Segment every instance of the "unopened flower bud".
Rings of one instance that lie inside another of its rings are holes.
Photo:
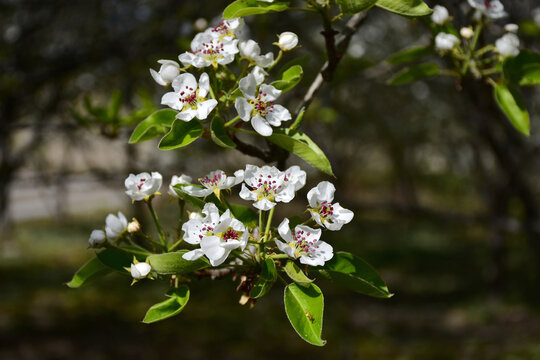
[[[289,51],[295,48],[298,44],[298,37],[295,33],[291,32],[284,32],[279,35],[278,36],[279,40],[278,41],[278,45],[282,51]]]
[[[436,24],[441,25],[445,23],[445,22],[449,20],[449,13],[447,9],[443,6],[438,5],[434,5],[433,12],[431,16],[431,20]]]
[[[105,237],[105,232],[102,230],[93,230],[89,238],[89,246],[93,248],[97,247],[105,242],[106,236]]]
[[[147,277],[151,270],[151,266],[148,263],[144,262],[141,262],[134,264],[132,262],[130,270],[132,276],[135,280],[139,280]]]
[[[441,32],[442,33],[438,33],[435,39],[435,46],[437,50],[442,51],[446,51],[450,50],[456,46],[460,42],[458,38],[452,34],[445,33]]]
[[[127,231],[130,233],[134,233],[139,231],[141,227],[140,224],[136,218],[133,218],[131,222],[129,223],[127,227]]]
[[[460,34],[463,38],[468,39],[472,38],[474,36],[474,32],[472,28],[473,27],[462,27],[460,30]]]
[[[511,23],[509,23],[504,26],[504,30],[507,32],[513,33],[517,33],[519,29],[519,26],[517,24]]]

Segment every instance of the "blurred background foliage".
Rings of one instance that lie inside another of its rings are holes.
[[[229,172],[257,160],[202,140],[185,149],[161,153],[154,142],[127,146],[127,140],[135,124],[158,107],[163,89],[152,81],[147,68],[157,68],[156,59],[176,59],[206,23],[215,24],[228,1],[109,0],[63,1],[4,0],[0,4],[0,68],[0,211],[1,217],[0,272],[0,359],[98,359],[179,357],[183,359],[315,358],[331,359],[540,359],[540,315],[538,311],[540,268],[540,157],[540,100],[538,89],[530,88],[524,95],[531,117],[531,138],[518,135],[490,99],[493,94],[478,84],[457,84],[450,78],[437,78],[393,88],[384,83],[399,69],[383,62],[393,53],[416,44],[427,45],[431,36],[424,21],[407,19],[373,8],[356,34],[331,83],[326,83],[307,113],[303,129],[324,150],[334,166],[340,203],[356,212],[355,220],[338,233],[326,235],[333,247],[358,254],[377,268],[395,296],[388,300],[370,299],[321,282],[326,298],[324,334],[329,343],[323,348],[312,347],[293,334],[281,307],[281,292],[277,287],[251,310],[237,304],[236,284],[230,278],[212,282],[206,278],[192,284],[192,298],[185,312],[175,318],[151,326],[139,323],[146,309],[161,299],[164,284],[148,281],[129,287],[130,279],[115,275],[75,291],[63,286],[81,262],[91,257],[86,241],[91,230],[101,225],[107,213],[121,210],[129,216],[141,216],[123,193],[123,180],[130,171],[158,170],[167,178],[184,172],[197,178],[218,167]],[[304,56],[305,81],[285,95],[289,109],[295,109],[325,60],[319,18],[296,11],[279,14],[248,18],[249,37],[260,42],[263,52],[278,50],[271,45],[279,32],[292,31],[300,34],[301,48],[284,59],[284,63],[296,56]],[[503,1],[512,22],[519,23],[522,46],[540,53],[540,13],[535,0]],[[465,25],[468,15],[465,1],[427,1],[447,6],[458,25]],[[288,164],[298,163],[308,171],[308,184],[298,198],[323,179],[330,180],[293,156]],[[165,195],[157,209],[173,227],[176,210]],[[499,36],[503,30],[497,21],[486,36]]]

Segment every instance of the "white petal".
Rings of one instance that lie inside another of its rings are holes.
[[[227,250],[220,246],[222,240],[217,236],[207,236],[202,239],[200,245],[206,256],[211,260],[220,259],[225,254],[229,252]]]
[[[277,203],[272,202],[269,200],[265,198],[262,199],[254,203],[253,206],[260,210],[265,211],[267,211],[273,208],[276,204]]]
[[[284,184],[285,187],[275,196],[275,200],[281,202],[287,203],[291,201],[294,197],[295,195],[295,191],[294,184],[290,183],[286,184]]]
[[[257,198],[256,194],[255,194],[247,188],[245,184],[242,184],[242,187],[240,192],[239,195],[242,199],[250,201],[257,200]]]
[[[281,95],[282,91],[277,89],[271,85],[263,84],[260,87],[260,92],[264,94],[266,94],[265,99],[268,101],[273,101],[275,100]]]
[[[258,114],[251,119],[252,126],[255,130],[257,132],[263,136],[268,136],[272,135],[273,131],[272,129],[266,120]]]
[[[294,249],[290,246],[276,239],[275,242],[279,250],[280,250],[289,256],[293,258],[296,258]]]
[[[172,83],[173,88],[178,92],[181,91],[185,91],[194,92],[197,88],[197,82],[195,77],[190,73],[183,73],[175,78]]]
[[[182,107],[182,105],[179,100],[179,95],[175,92],[168,92],[163,95],[161,100],[161,104],[164,105],[168,106],[176,110],[180,110]]]
[[[288,109],[278,104],[272,106],[271,110],[267,113],[266,118],[266,119],[271,125],[275,126],[279,126],[281,123],[281,121],[287,121],[291,119],[291,115]]]
[[[249,104],[247,100],[245,98],[241,97],[237,97],[235,101],[235,107],[238,113],[238,114],[243,121],[248,121],[251,119],[251,115],[253,108],[253,106]]]
[[[317,186],[318,191],[319,193],[318,198],[318,202],[321,203],[324,201],[330,202],[334,199],[335,187],[333,184],[327,181],[321,181]]]
[[[166,86],[167,84],[162,78],[160,74],[154,70],[153,69],[149,69],[152,77],[159,85]]]
[[[319,192],[318,187],[313,187],[307,194],[307,196],[308,202],[311,208],[316,208],[317,206],[317,202],[319,194]]]
[[[197,108],[197,117],[198,119],[203,120],[207,118],[208,116],[216,106],[218,102],[214,99],[209,100],[198,103]]]
[[[264,68],[268,67],[273,64],[274,60],[274,54],[270,52],[266,54],[258,57],[257,57],[256,61],[257,65]]]
[[[198,58],[197,56],[189,52],[185,52],[185,53],[179,55],[179,59],[185,67],[186,66],[192,65],[196,58]]]
[[[241,243],[239,240],[230,240],[226,242],[223,242],[219,245],[225,249],[229,250],[229,251],[237,248],[240,247]]]
[[[187,122],[188,121],[192,120],[197,114],[197,110],[193,109],[187,109],[187,110],[179,112],[176,116],[176,118]]]
[[[205,98],[208,93],[210,89],[209,77],[207,73],[205,72],[203,73],[202,73],[199,79],[199,96]]]
[[[278,232],[283,239],[288,243],[293,241],[293,238],[292,233],[289,226],[289,219],[285,217],[278,227]]]
[[[209,195],[214,191],[211,189],[204,189],[199,187],[193,186],[184,186],[183,191],[189,195],[197,197],[204,197]]]
[[[253,74],[250,73],[239,81],[239,87],[244,96],[248,99],[254,99],[255,97],[256,88],[257,84],[256,80]]]
[[[183,258],[186,260],[193,261],[198,259],[204,255],[204,251],[203,251],[200,249],[197,249],[190,251],[182,255],[182,259]]]

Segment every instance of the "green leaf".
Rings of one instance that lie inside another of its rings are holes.
[[[540,54],[535,53],[527,50],[522,50],[516,57],[508,57],[504,60],[503,67],[504,78],[510,83],[525,86],[529,86],[540,85]]]
[[[173,123],[177,114],[177,112],[171,109],[162,109],[153,113],[137,125],[130,138],[129,143],[132,144],[146,141],[164,134],[169,130]]]
[[[149,264],[151,265],[153,271],[163,275],[170,275],[174,274],[178,275],[187,274],[191,272],[209,267],[211,265],[206,258],[202,257],[196,260],[192,261],[182,258],[182,255],[188,252],[188,250],[179,250],[181,251],[161,254],[155,254],[148,257]]]
[[[275,87],[275,88],[284,92],[288,91],[294,88],[301,80],[303,76],[303,71],[302,66],[298,65],[294,65],[289,68],[283,72],[280,80],[276,80],[270,84]]]
[[[377,0],[376,5],[384,9],[404,16],[413,17],[423,16],[431,14],[432,10],[421,0]]]
[[[263,14],[271,12],[279,12],[283,11],[287,9],[289,4],[288,2],[275,2],[271,3],[253,0],[237,0],[232,3],[226,7],[223,13],[223,19],[230,19],[238,17],[242,17],[250,15],[254,15]]]
[[[285,311],[291,324],[300,337],[311,344],[319,346],[324,346],[327,342],[321,338],[323,317],[324,301],[323,295],[321,291],[314,283],[306,287],[292,283],[285,287],[284,298]]]
[[[140,261],[145,261],[146,256],[142,255],[136,255],[121,250],[117,248],[108,248],[101,251],[96,254],[97,257],[103,264],[112,269],[118,271],[122,273],[128,273],[125,267],[130,267],[133,260],[134,256]]]
[[[262,262],[262,270],[260,275],[250,292],[250,297],[254,299],[260,298],[264,296],[271,289],[277,278],[277,274],[275,264],[273,260],[268,257],[263,264]]]
[[[316,168],[329,175],[334,176],[330,163],[326,156],[320,148],[305,134],[287,129],[276,129],[271,136],[266,138],[273,143],[298,156],[305,161]]]
[[[97,258],[93,258],[81,267],[74,275],[71,281],[65,284],[71,288],[78,288],[94,279],[101,277],[111,272],[111,269],[106,266]]]
[[[240,221],[245,224],[256,224],[258,221],[258,215],[251,207],[247,207],[242,205],[233,204],[229,204],[229,208],[234,217]]]
[[[394,75],[391,79],[387,81],[387,84],[392,85],[401,85],[415,81],[423,78],[435,76],[440,73],[440,69],[437,64],[433,63],[425,63],[423,64],[417,65],[405,68],[398,73]]]
[[[347,252],[338,252],[334,254],[333,258],[325,263],[324,269],[319,272],[331,280],[356,292],[370,296],[380,298],[388,298],[392,296],[389,292],[385,283],[376,271],[367,263],[361,259]]]
[[[284,269],[288,276],[296,283],[303,286],[306,286],[313,282],[314,280],[308,278],[296,263],[292,261],[287,261],[286,265],[285,265]]]
[[[420,47],[415,47],[407,49],[392,55],[386,61],[390,64],[399,64],[411,62],[429,54],[433,53],[432,47],[428,46],[424,46]]]
[[[217,116],[212,119],[211,125],[211,136],[213,141],[218,145],[227,148],[235,148],[236,144],[232,141],[227,132],[224,126],[222,119]]]
[[[503,84],[497,84],[494,88],[494,97],[496,102],[515,128],[522,133],[528,136],[530,133],[530,127],[529,116],[523,100],[518,92],[512,88],[510,88]]]
[[[186,146],[196,140],[202,135],[204,130],[202,125],[195,119],[190,120],[192,121],[187,122],[180,119],[177,119],[173,122],[172,127],[168,133],[162,138],[158,146],[162,150],[169,150],[177,148]]]
[[[190,294],[189,288],[185,285],[182,285],[177,288],[170,291],[165,295],[170,298],[162,302],[156,304],[149,308],[143,320],[144,323],[153,323],[176,315],[181,312],[189,300]]]
[[[335,0],[341,8],[342,12],[346,14],[353,14],[361,12],[366,10],[372,7],[378,0]]]

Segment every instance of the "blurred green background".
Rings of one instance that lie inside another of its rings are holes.
[[[399,87],[386,86],[385,81],[400,68],[387,65],[383,60],[400,49],[430,42],[429,27],[421,20],[410,20],[373,8],[353,39],[332,83],[325,84],[307,113],[303,130],[320,145],[332,162],[337,179],[329,179],[293,156],[287,164],[300,164],[308,173],[308,183],[291,207],[282,207],[280,216],[303,210],[305,193],[323,179],[336,182],[338,201],[355,212],[355,219],[340,232],[324,234],[335,250],[347,250],[360,256],[377,268],[395,296],[385,301],[358,295],[321,280],[319,284],[325,295],[324,349],[304,343],[295,333],[283,312],[282,289],[278,285],[252,309],[238,305],[237,283],[230,279],[192,281],[190,303],[179,316],[150,326],[140,323],[147,308],[162,299],[168,284],[148,280],[131,287],[129,278],[114,274],[75,291],[63,285],[82,263],[93,256],[86,243],[91,230],[102,226],[106,214],[120,210],[129,216],[144,217],[123,193],[123,179],[131,172],[151,170],[163,172],[166,186],[172,174],[185,173],[197,178],[216,168],[233,171],[257,160],[202,140],[183,150],[160,152],[154,142],[127,146],[132,126],[158,105],[163,90],[153,82],[147,68],[157,68],[156,59],[176,59],[204,23],[215,24],[228,1],[165,1],[90,0],[82,2],[13,0],[1,2],[0,92],[0,359],[155,359],[173,355],[181,359],[271,359],[540,359],[539,267],[540,253],[540,157],[540,96],[534,87],[523,92],[531,117],[531,138],[524,138],[514,131],[481,86],[455,83],[451,78],[436,78]],[[273,51],[276,34],[289,30],[299,34],[302,47],[283,61],[304,55],[305,81],[284,97],[284,103],[294,110],[325,60],[319,18],[296,11],[282,14],[247,18],[248,36],[259,41],[263,52]],[[540,52],[540,4],[533,1],[504,2],[510,18],[493,24],[482,41],[491,42],[500,35],[505,22],[519,23],[522,47]],[[116,97],[121,109],[105,123],[97,123],[85,104],[86,97],[94,110],[105,106]],[[443,1],[459,26],[466,25],[470,13],[464,1]],[[156,208],[173,233],[176,208],[165,195]]]

